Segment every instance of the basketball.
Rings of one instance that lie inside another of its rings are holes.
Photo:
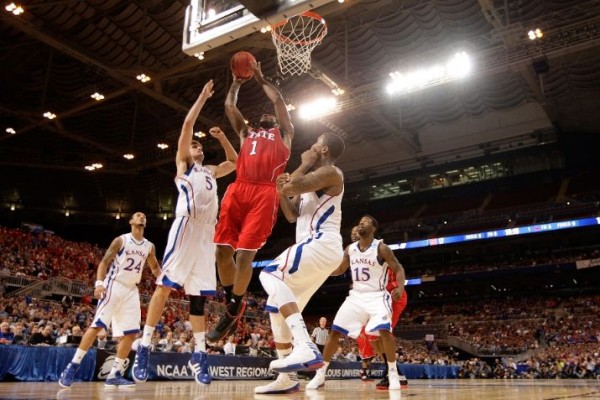
[[[233,73],[236,77],[243,79],[251,78],[255,72],[252,69],[252,63],[256,61],[255,57],[250,53],[245,51],[241,51],[234,54],[230,61],[230,66]]]

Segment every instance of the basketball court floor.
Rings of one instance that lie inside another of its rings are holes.
[[[103,383],[97,382],[75,383],[70,389],[63,389],[53,382],[40,383],[16,382],[0,383],[0,399],[22,399],[39,400],[46,399],[69,400],[112,400],[179,399],[202,400],[206,399],[233,400],[251,399],[332,400],[350,399],[354,400],[381,399],[399,400],[403,399],[452,400],[499,400],[510,399],[537,400],[582,399],[587,400],[600,399],[600,381],[595,380],[411,380],[409,388],[394,392],[381,391],[375,390],[375,382],[364,383],[358,380],[327,381],[325,390],[311,391],[303,391],[286,395],[256,395],[252,392],[255,386],[266,383],[262,381],[214,381],[209,387],[203,387],[191,381],[165,382],[149,382],[137,385],[135,389],[110,390],[105,388]],[[307,384],[302,380],[301,387]]]

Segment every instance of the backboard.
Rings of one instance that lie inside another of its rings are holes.
[[[336,0],[196,0],[192,0],[187,8],[185,18],[182,50],[189,55],[193,55],[213,49],[277,23],[288,18],[331,2]]]

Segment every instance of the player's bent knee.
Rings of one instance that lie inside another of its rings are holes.
[[[267,272],[260,272],[259,278],[265,290],[269,295],[269,301],[273,302],[275,306],[280,307],[286,304],[291,303],[296,303],[296,298],[288,286],[280,279]]]
[[[190,300],[190,315],[197,316],[204,316],[204,312],[206,297],[202,296],[189,296]]]

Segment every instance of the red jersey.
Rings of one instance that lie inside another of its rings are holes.
[[[387,280],[386,291],[391,292],[400,285],[397,284],[396,273],[390,268],[388,268],[387,273]]]
[[[277,176],[284,172],[285,168],[290,156],[290,151],[284,144],[279,128],[275,127],[267,130],[260,128],[251,128],[248,133],[239,152],[236,168],[236,180],[254,183],[265,183],[275,185]]]

